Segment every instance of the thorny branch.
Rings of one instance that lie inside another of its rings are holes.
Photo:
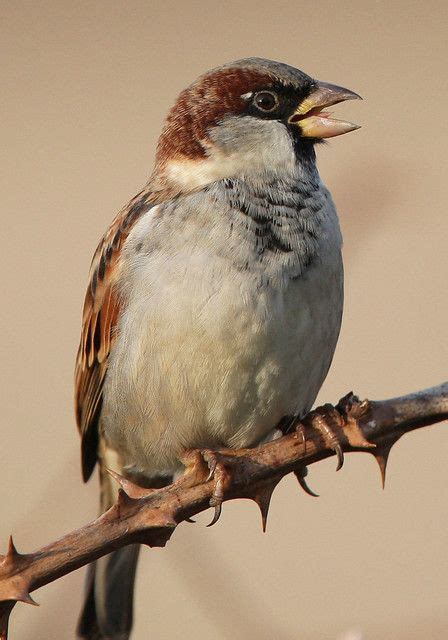
[[[210,507],[215,505],[215,522],[220,512],[220,502],[237,498],[248,498],[256,501],[261,510],[264,529],[272,492],[282,477],[294,471],[304,489],[308,490],[304,480],[306,466],[337,453],[340,459],[343,452],[366,451],[376,457],[384,480],[388,455],[392,446],[402,435],[415,429],[448,419],[448,382],[413,394],[384,401],[361,401],[350,392],[336,406],[326,405],[311,412],[299,422],[291,432],[276,440],[256,448],[214,452],[190,451],[185,456],[186,472],[178,482],[162,489],[142,489],[123,477],[113,474],[121,486],[116,504],[96,520],[33,553],[19,554],[10,538],[7,554],[0,557],[0,640],[7,640],[9,614],[17,601],[35,604],[30,592],[123,546],[137,542],[152,546],[164,546],[179,523]]]

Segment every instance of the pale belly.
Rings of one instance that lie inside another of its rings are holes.
[[[339,254],[331,261],[310,268],[302,278],[292,280],[283,288],[265,287],[261,289],[244,273],[213,274],[196,271],[165,274],[159,282],[143,280],[129,298],[119,329],[106,380],[101,424],[107,443],[120,454],[123,466],[148,475],[175,471],[179,466],[179,456],[184,449],[202,447],[237,447],[254,445],[269,434],[283,416],[305,412],[311,408],[330,365],[339,332],[342,310],[342,266]]]

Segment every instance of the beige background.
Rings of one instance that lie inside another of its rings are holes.
[[[252,54],[286,61],[319,78],[348,86],[365,96],[365,102],[340,106],[337,111],[363,124],[363,128],[318,150],[321,172],[337,202],[344,230],[347,292],[343,330],[334,363],[320,398],[330,402],[351,389],[374,398],[391,396],[438,383],[447,377],[448,166],[447,85],[448,14],[446,2],[314,2],[258,0],[180,3],[169,0],[114,2],[1,2],[1,143],[2,165],[1,426],[2,464],[0,538],[3,550],[10,530],[20,550],[31,550],[94,517],[96,510],[96,479],[84,487],[80,480],[78,441],[72,410],[72,372],[89,261],[98,239],[116,211],[140,188],[151,168],[155,142],[165,113],[180,89],[208,67]],[[323,496],[317,501],[302,494],[288,477],[275,492],[267,535],[262,535],[255,505],[244,502],[225,505],[223,520],[212,530],[204,528],[209,512],[195,525],[181,526],[166,550],[144,550],[138,577],[135,639],[298,640],[411,640],[448,637],[447,520],[448,477],[446,424],[408,435],[392,453],[386,492],[382,492],[372,457],[350,455],[342,472],[334,474],[335,459],[311,468],[310,483]],[[39,609],[19,605],[12,616],[16,640],[71,639],[80,603],[83,570],[38,591]]]

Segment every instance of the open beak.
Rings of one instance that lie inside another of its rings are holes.
[[[295,112],[289,119],[289,122],[295,124],[300,127],[302,137],[307,137],[319,139],[337,136],[360,128],[360,126],[355,124],[332,118],[330,113],[322,110],[325,108],[347,100],[362,99],[359,95],[347,89],[338,86],[323,82],[318,82],[316,87],[308,97],[304,99]]]

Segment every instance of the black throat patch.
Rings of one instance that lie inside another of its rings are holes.
[[[291,277],[298,277],[312,262],[316,256],[327,196],[316,173],[307,179],[286,183],[277,179],[260,183],[239,179],[227,179],[223,181],[224,194],[232,212],[232,223],[252,246],[254,261],[260,263],[276,263],[285,265],[292,270]]]

